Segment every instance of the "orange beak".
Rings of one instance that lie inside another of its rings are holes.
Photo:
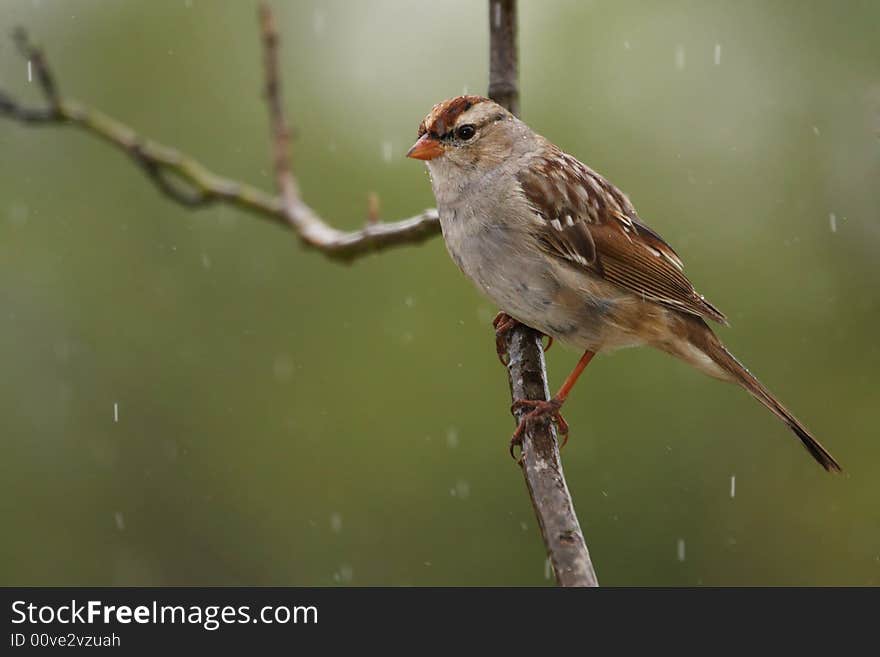
[[[431,137],[427,132],[413,145],[407,153],[405,157],[422,160],[431,160],[439,156],[443,153],[443,147],[439,140]]]

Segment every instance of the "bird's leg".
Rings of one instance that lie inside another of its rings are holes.
[[[504,343],[507,333],[521,323],[506,313],[502,311],[497,313],[492,323],[495,330],[496,342],[496,351],[499,359],[503,366],[507,367],[506,354],[506,347]],[[553,344],[554,340],[552,336],[545,336],[549,339],[545,348],[544,346],[544,352],[548,351]]]
[[[560,410],[579,377],[595,355],[593,351],[585,351],[575,367],[565,380],[557,393],[549,400],[516,400],[511,407],[512,412],[525,408],[532,409],[522,417],[510,441],[510,453],[513,458],[515,446],[522,447],[523,435],[528,422],[538,421],[548,417],[555,419],[559,433],[563,438],[561,446],[567,444],[569,429],[568,425],[562,416]]]

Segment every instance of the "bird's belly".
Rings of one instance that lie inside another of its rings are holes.
[[[461,240],[446,234],[447,247],[453,259],[478,288],[502,310],[519,321],[560,341],[582,349],[598,351],[641,344],[639,337],[621,327],[619,315],[631,301],[616,288],[585,271],[575,271],[566,265],[545,257],[536,249],[526,249],[509,232],[486,227],[477,234],[473,233]]]

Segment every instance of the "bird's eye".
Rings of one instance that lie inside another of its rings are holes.
[[[465,141],[471,139],[475,134],[476,130],[473,125],[468,124],[462,126],[457,129],[456,134],[459,139]]]

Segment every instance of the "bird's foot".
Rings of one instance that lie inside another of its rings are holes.
[[[507,351],[505,343],[506,337],[510,330],[519,325],[519,322],[506,313],[500,311],[492,321],[493,326],[495,330],[496,344],[496,352],[501,363],[506,367],[508,363],[507,358]]]
[[[507,335],[510,331],[521,323],[506,313],[498,312],[492,322],[495,331],[496,341],[496,350],[499,360],[505,367],[508,365],[507,352],[505,341]],[[545,354],[550,349],[554,342],[553,337],[547,335],[548,341],[544,349]]]
[[[568,442],[569,426],[560,413],[563,401],[554,397],[549,400],[516,400],[511,407],[511,411],[515,412],[522,409],[531,409],[521,419],[511,439],[509,450],[512,458],[516,459],[514,452],[516,447],[522,448],[523,436],[528,423],[551,418],[555,420],[559,434],[562,439],[560,449]]]

